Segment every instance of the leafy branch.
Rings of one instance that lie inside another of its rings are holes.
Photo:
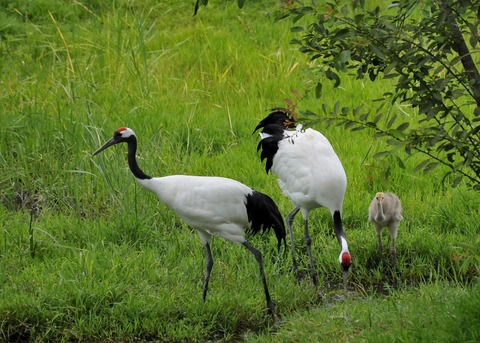
[[[398,152],[401,146],[409,157],[413,150],[427,156],[415,169],[427,172],[440,165],[447,166],[455,176],[451,186],[456,186],[464,178],[473,189],[480,190],[480,76],[472,55],[479,43],[480,0],[463,1],[459,2],[406,0],[396,1],[385,9],[368,9],[363,0],[353,1],[336,0],[320,6],[313,1],[308,6],[296,1],[291,2],[276,15],[278,19],[292,18],[294,25],[291,29],[302,37],[291,42],[299,46],[299,51],[310,57],[315,83],[314,94],[321,99],[324,79],[334,82],[334,87],[338,87],[342,81],[340,75],[355,71],[358,80],[368,76],[374,83],[380,75],[395,82],[390,90],[384,93],[374,121],[368,120],[368,114],[360,114],[358,109],[342,108],[340,117],[336,115],[339,104],[335,104],[333,112],[325,112],[314,120],[341,125],[348,129],[373,128],[375,137],[385,136],[391,149],[380,155],[394,155],[400,165],[404,164]],[[392,126],[398,118],[396,114],[380,122],[386,115],[381,112],[387,98],[392,106],[398,103],[409,103],[414,111],[393,130]],[[463,36],[469,37],[468,45]],[[312,111],[304,111],[311,115]]]

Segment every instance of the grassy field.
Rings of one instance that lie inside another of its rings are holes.
[[[298,110],[320,109],[322,103],[356,106],[361,103],[373,112],[377,105],[372,103],[389,84],[345,80],[339,89],[324,89],[324,100],[296,99],[295,90],[302,91],[308,81],[308,62],[291,44],[290,22],[275,23],[265,14],[277,7],[277,1],[248,1],[241,11],[234,1],[213,1],[192,18],[194,1],[117,1],[113,2],[44,0],[40,1],[4,1],[0,13],[0,171],[0,341],[103,341],[222,341],[277,342],[324,341],[363,342],[472,342],[480,340],[480,295],[478,265],[460,271],[466,255],[460,244],[477,240],[480,227],[480,196],[461,185],[453,190],[443,185],[444,170],[437,169],[426,175],[412,171],[421,156],[414,156],[406,161],[406,169],[401,169],[392,161],[372,158],[386,143],[372,138],[368,131],[350,132],[338,127],[315,127],[329,138],[345,168],[349,182],[343,209],[346,233],[353,260],[347,293],[342,290],[337,245],[329,212],[320,208],[311,215],[313,250],[321,286],[316,289],[307,277],[298,284],[291,272],[290,250],[277,252],[274,234],[251,238],[251,243],[263,252],[267,279],[282,322],[274,328],[264,308],[264,297],[255,260],[243,247],[218,239],[213,242],[212,251],[215,262],[206,303],[201,300],[205,264],[204,247],[196,234],[133,180],[126,162],[126,146],[116,146],[93,158],[91,154],[121,126],[132,127],[139,139],[138,159],[145,173],[156,176],[175,174],[217,175],[233,178],[272,196],[285,216],[293,207],[277,186],[275,176],[267,175],[256,151],[258,137],[251,132],[271,107],[285,105],[284,98],[295,99]],[[405,220],[400,225],[397,244],[398,264],[392,268],[387,251],[379,257],[374,229],[367,222],[367,208],[376,191],[394,191],[402,199]],[[303,272],[309,269],[302,237],[301,219],[296,217],[296,243]],[[402,115],[413,115],[409,108],[393,107]]]

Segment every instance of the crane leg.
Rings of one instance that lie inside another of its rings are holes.
[[[308,219],[304,219],[304,238],[306,245],[310,263],[311,273],[312,280],[315,286],[318,286],[318,281],[311,250],[311,245],[312,241],[308,230]]]
[[[383,250],[383,245],[381,236],[381,232],[380,234],[377,234],[378,240],[378,248],[381,255]]]
[[[299,280],[298,267],[296,257],[295,245],[294,244],[293,229],[292,227],[295,215],[301,210],[297,207],[291,212],[287,215],[286,220],[289,230],[289,234],[292,252],[292,258],[293,268],[294,274],[297,280],[298,282]]]
[[[395,265],[397,261],[396,250],[396,239],[392,238],[392,242],[390,250],[391,254],[391,257],[393,265]]]
[[[203,300],[205,301],[208,288],[209,281],[211,272],[213,265],[213,259],[209,243],[205,243],[206,253],[206,274],[203,287]]]
[[[263,264],[263,260],[261,252],[253,247],[247,240],[243,244],[255,257],[257,261],[259,267],[261,279],[264,289],[267,305],[268,311],[272,316],[274,322],[276,323],[278,322],[278,318],[275,313],[274,309],[275,305],[270,296],[265,276]]]
[[[397,260],[396,253],[396,240],[398,225],[399,223],[397,222],[393,222],[389,227],[390,234],[391,240],[391,245],[390,249],[391,257],[393,265],[395,265]]]
[[[378,223],[374,223],[374,226],[377,234],[378,244],[378,249],[381,256],[383,249],[383,245],[381,236],[382,232],[382,228]]]

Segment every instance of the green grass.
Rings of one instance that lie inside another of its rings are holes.
[[[300,218],[296,218],[296,243],[305,279],[298,285],[291,273],[290,250],[277,252],[274,235],[253,238],[250,242],[264,253],[266,276],[282,322],[275,330],[264,308],[264,297],[255,260],[243,247],[216,239],[212,248],[215,262],[206,303],[201,296],[205,265],[204,249],[197,235],[134,181],[127,167],[125,146],[114,147],[93,158],[91,154],[121,126],[132,127],[139,137],[138,159],[146,173],[156,176],[175,174],[217,175],[233,178],[270,195],[286,215],[293,207],[279,190],[274,176],[267,175],[256,151],[258,137],[250,133],[271,106],[284,105],[284,98],[294,99],[294,90],[302,90],[306,82],[307,62],[290,43],[289,22],[275,23],[264,14],[277,6],[276,1],[248,1],[241,11],[234,2],[213,1],[193,18],[193,3],[172,1],[134,3],[125,1],[68,3],[49,0],[31,2],[7,2],[0,18],[0,70],[2,74],[0,98],[0,224],[0,340],[7,341],[261,341],[428,341],[432,332],[438,333],[438,342],[478,341],[478,267],[472,266],[463,274],[459,269],[464,255],[458,243],[471,242],[478,236],[480,197],[462,185],[454,190],[443,186],[441,168],[425,175],[412,172],[420,156],[407,160],[406,169],[399,169],[393,161],[372,158],[386,146],[382,140],[372,140],[368,132],[346,132],[340,127],[316,127],[330,139],[346,169],[349,183],[344,205],[345,228],[353,260],[347,294],[341,291],[338,249],[328,211],[319,209],[311,215],[313,246],[321,287],[315,289],[309,281]],[[378,256],[374,229],[367,222],[367,207],[376,190],[395,191],[403,201],[405,219],[400,226],[397,245],[398,265],[393,269],[386,255]],[[322,102],[364,106],[373,111],[377,106],[370,101],[383,92],[385,84],[346,80],[338,90],[325,87]],[[297,100],[298,109],[320,109],[321,102],[306,98]]]

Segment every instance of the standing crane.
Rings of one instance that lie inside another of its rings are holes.
[[[241,244],[254,255],[260,270],[260,275],[264,290],[268,309],[274,321],[278,321],[274,309],[274,303],[271,299],[268,289],[264,271],[261,252],[252,246],[245,238],[246,234],[254,235],[260,231],[264,232],[273,229],[278,241],[278,250],[282,242],[286,248],[286,234],[283,219],[274,201],[268,196],[232,179],[218,177],[175,175],[160,177],[152,177],[144,173],[140,168],[136,161],[137,140],[134,131],[129,128],[121,127],[115,131],[113,137],[95,151],[93,156],[113,145],[125,142],[128,147],[128,164],[131,172],[139,184],[156,195],[160,201],[177,214],[183,221],[196,230],[206,249],[206,273],[203,288],[203,298],[205,302],[213,261],[210,245],[213,236],[218,236],[235,243]]]
[[[369,209],[369,221],[373,223],[378,237],[378,248],[380,253],[382,253],[383,247],[381,234],[384,227],[388,227],[391,240],[391,245],[390,249],[392,262],[395,264],[397,259],[396,254],[396,240],[399,222],[403,219],[401,214],[402,210],[401,202],[397,195],[390,193],[377,192],[370,204]]]
[[[347,287],[348,271],[351,264],[351,259],[342,224],[342,206],[347,182],[345,172],[339,159],[328,140],[319,132],[310,128],[305,130],[299,125],[293,130],[287,130],[295,126],[295,118],[290,110],[281,108],[274,108],[270,114],[259,123],[254,132],[263,128],[260,134],[261,140],[257,147],[257,151],[261,149],[261,160],[266,159],[266,172],[272,171],[278,178],[278,183],[283,192],[295,206],[294,210],[287,215],[286,219],[289,230],[292,252],[293,268],[298,280],[298,271],[292,226],[296,214],[301,211],[304,223],[304,239],[306,244],[310,265],[312,281],[316,286],[318,282],[311,250],[311,238],[309,234],[308,223],[309,214],[314,208],[323,207],[328,209],[332,216],[336,236],[341,249],[339,260],[342,269],[344,290]]]

